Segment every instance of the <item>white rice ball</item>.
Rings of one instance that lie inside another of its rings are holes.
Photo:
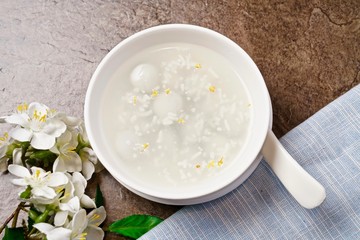
[[[159,74],[158,70],[154,65],[145,63],[144,64],[140,64],[133,69],[130,75],[131,82],[134,87],[144,91],[149,92],[151,91],[159,85]]]
[[[183,101],[181,96],[175,92],[173,92],[169,94],[161,94],[154,100],[153,109],[157,116],[161,118],[167,117],[168,113],[173,113],[175,114],[179,112],[183,107]]]

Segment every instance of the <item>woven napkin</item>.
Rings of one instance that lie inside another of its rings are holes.
[[[297,161],[306,170],[325,187],[327,195],[325,201],[317,208],[310,210],[303,208],[295,201],[281,184],[265,161],[262,161],[250,177],[235,190],[221,198],[202,204],[187,206],[178,211],[145,235],[140,239],[225,239],[351,239],[360,239],[360,84],[322,109],[314,115],[284,136],[281,140],[282,144]]]

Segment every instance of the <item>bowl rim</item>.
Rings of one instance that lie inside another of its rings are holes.
[[[230,39],[223,35],[213,30],[194,25],[186,24],[167,24],[151,27],[136,33],[120,42],[105,56],[97,67],[92,76],[86,94],[84,109],[84,120],[89,140],[94,150],[100,161],[115,179],[130,190],[138,194],[149,196],[156,199],[162,199],[179,200],[194,199],[217,192],[223,188],[231,184],[250,167],[260,152],[266,137],[270,120],[271,101],[263,78],[257,66],[248,54],[238,45]],[[232,175],[232,177],[227,177],[225,181],[215,186],[217,187],[209,187],[196,192],[190,192],[168,193],[165,191],[152,190],[138,184],[130,179],[124,177],[116,171],[107,160],[107,156],[99,146],[97,140],[98,136],[94,136],[91,109],[91,102],[95,88],[96,83],[101,79],[101,70],[105,67],[115,54],[127,45],[138,38],[146,37],[148,35],[163,31],[175,31],[173,30],[184,31],[194,31],[213,36],[225,42],[242,53],[242,57],[251,65],[252,69],[259,80],[260,92],[261,90],[265,102],[267,98],[269,101],[264,103],[265,107],[264,114],[260,128],[257,141],[253,147],[255,149],[250,157],[251,159],[244,164],[243,171],[239,171],[237,175]]]

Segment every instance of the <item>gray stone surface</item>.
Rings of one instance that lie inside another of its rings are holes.
[[[49,0],[0,0],[0,115],[5,115],[12,111],[19,103],[37,101],[64,112],[81,117],[87,86],[96,67],[109,50],[126,37],[140,30],[156,25],[168,23],[189,23],[211,28],[231,38],[246,50],[258,65],[266,81],[273,102],[274,114],[274,130],[277,135],[281,136],[338,96],[360,82],[360,4],[359,0],[339,1],[293,1],[261,1],[253,0],[235,1],[202,0],[198,1],[168,0],[139,1],[135,0],[110,1]],[[135,213],[146,213],[167,217],[178,208],[147,201],[129,192],[104,171],[91,182],[90,194],[98,181],[104,192],[108,214],[107,224],[116,219]],[[16,190],[8,183],[8,176],[0,176],[0,221],[4,220],[16,206]],[[108,235],[106,239],[122,239],[113,235]],[[8,127],[0,126],[0,131],[5,131]]]

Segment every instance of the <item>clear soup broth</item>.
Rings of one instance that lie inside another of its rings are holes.
[[[219,54],[212,50],[198,45],[174,42],[155,46],[146,49],[133,56],[120,66],[112,77],[105,91],[102,110],[103,129],[108,137],[108,144],[129,174],[136,176],[138,181],[167,187],[184,186],[211,178],[220,173],[226,168],[230,167],[233,161],[242,161],[236,157],[242,150],[248,137],[252,114],[249,96],[237,71],[233,68],[232,63]]]

